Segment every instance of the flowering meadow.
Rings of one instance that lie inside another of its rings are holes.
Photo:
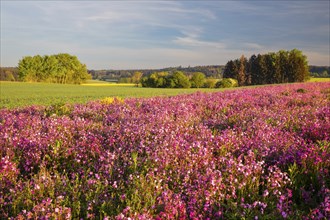
[[[233,90],[215,93],[198,93],[168,97],[118,99],[108,98],[86,104],[55,105],[46,107],[36,106],[0,110],[0,219],[330,219],[330,83],[302,83]]]

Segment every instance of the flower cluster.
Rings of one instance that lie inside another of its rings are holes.
[[[109,99],[82,104],[46,107],[34,106],[12,110],[4,109],[0,111],[0,216],[11,219],[39,218],[48,219],[60,218],[119,219],[275,219],[283,218],[298,219],[325,219],[330,217],[330,83],[304,83],[272,86],[211,93],[198,93],[168,97],[117,99]]]

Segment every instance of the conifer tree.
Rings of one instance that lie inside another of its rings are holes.
[[[245,67],[245,60],[246,60],[243,54],[240,58],[240,65],[238,73],[238,80],[237,78],[239,86],[241,86],[245,85],[246,78]]]

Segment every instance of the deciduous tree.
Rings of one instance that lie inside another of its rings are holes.
[[[205,75],[203,73],[199,72],[195,72],[195,74],[194,72],[191,79],[191,83],[192,87],[196,88],[200,88],[204,85],[205,81]]]
[[[143,73],[139,71],[138,71],[134,72],[134,73],[132,77],[132,82],[136,84],[137,88],[138,87],[142,77]]]
[[[38,82],[45,82],[62,83],[62,84],[66,83],[79,84],[91,78],[91,74],[88,74],[86,65],[81,63],[76,56],[73,56],[69,54],[63,53],[62,54],[52,55],[48,56],[48,55],[43,56],[37,55],[32,57],[30,56],[23,57],[18,64],[19,73],[18,74],[21,80],[25,81]]]

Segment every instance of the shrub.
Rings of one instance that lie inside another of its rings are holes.
[[[204,87],[205,88],[215,88],[217,81],[217,79],[212,78],[208,78],[205,80]]]
[[[226,78],[222,79],[223,80],[217,82],[216,85],[217,88],[226,88],[237,87],[238,85],[238,81],[234,79],[230,78]]]

